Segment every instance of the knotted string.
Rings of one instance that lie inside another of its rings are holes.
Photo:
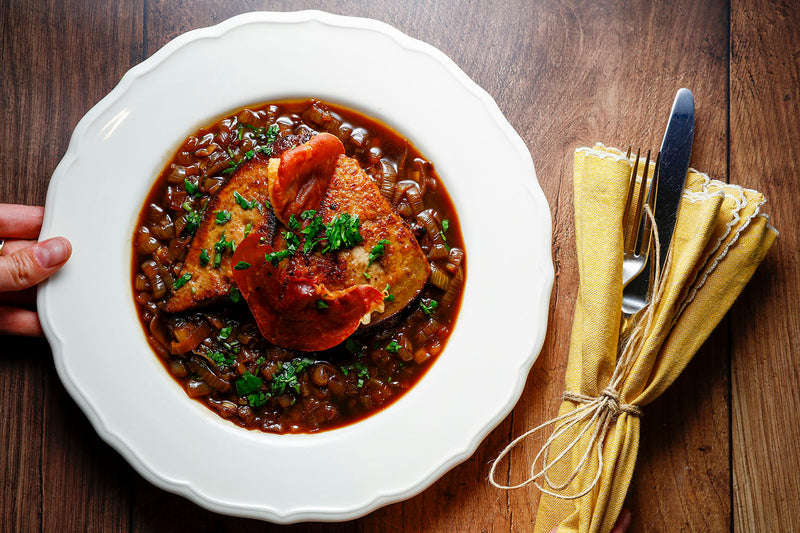
[[[622,403],[619,391],[640,353],[655,316],[656,303],[663,295],[666,275],[662,279],[659,261],[654,260],[653,292],[650,301],[644,309],[632,317],[633,323],[631,331],[621,342],[620,354],[609,382],[597,397],[567,390],[562,395],[562,399],[579,404],[576,408],[527,431],[509,443],[493,462],[489,474],[489,481],[495,487],[501,489],[518,489],[533,483],[543,493],[559,498],[570,500],[580,498],[594,489],[600,479],[603,468],[603,449],[606,436],[621,415],[641,417],[642,411],[637,405]],[[504,485],[496,482],[495,475],[498,464],[519,444],[540,430],[555,424],[555,428],[532,462],[529,477],[523,482],[513,485]],[[585,451],[576,465],[563,482],[557,483],[550,478],[549,471],[570,453],[591,431],[591,435]],[[595,451],[597,466],[593,479],[583,490],[570,494],[563,493],[581,472],[589,461],[593,449]],[[564,434],[573,430],[579,431],[559,454],[549,461],[550,449]],[[644,210],[652,225],[654,242],[654,258],[660,257],[660,244],[654,217],[650,207],[645,205]],[[544,479],[547,488],[539,482],[540,477]],[[542,467],[537,472],[537,466],[541,460]]]

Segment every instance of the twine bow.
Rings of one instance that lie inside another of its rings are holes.
[[[609,382],[599,395],[593,396],[567,390],[562,395],[562,399],[579,404],[576,408],[527,431],[509,443],[493,462],[489,474],[489,481],[495,487],[501,489],[515,489],[524,487],[532,483],[543,493],[559,498],[569,500],[578,499],[592,491],[600,479],[603,469],[603,449],[606,436],[621,415],[641,417],[642,411],[637,405],[622,403],[619,391],[642,348],[646,334],[654,320],[656,304],[663,294],[666,275],[662,279],[659,261],[655,260],[653,283],[654,290],[648,305],[634,317],[632,329],[621,342],[620,354]],[[530,475],[525,481],[514,485],[504,485],[496,482],[495,475],[498,464],[520,443],[540,430],[556,423],[552,434],[539,451],[531,464]],[[594,428],[585,451],[576,465],[562,482],[556,482],[549,476],[549,471],[566,457],[570,459],[569,454],[588,434]],[[592,450],[596,451],[597,467],[592,480],[585,488],[572,494],[564,494],[564,490],[573,482],[590,460]],[[555,457],[549,460],[551,447],[565,434],[574,430],[579,431]],[[660,257],[660,244],[653,214],[649,206],[644,206],[653,228],[654,246],[654,257]],[[537,465],[541,460],[542,467],[537,472]],[[546,487],[539,482],[540,477],[545,481]]]

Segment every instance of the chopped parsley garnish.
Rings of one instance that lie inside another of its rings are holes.
[[[184,184],[187,194],[197,197],[203,196],[201,192],[200,192],[198,184],[188,178],[184,178]]]
[[[317,308],[320,309],[328,309],[330,306],[323,300],[317,300],[316,305]]]
[[[190,235],[194,235],[199,227],[202,221],[202,217],[201,213],[191,209],[188,204],[184,204],[184,209],[188,211],[184,218],[186,222],[184,229],[185,232]]]
[[[360,223],[358,215],[351,216],[349,213],[343,213],[339,215],[336,215],[326,227],[326,235],[327,245],[322,252],[335,251],[342,249],[351,248],[363,241],[359,228]]]
[[[229,337],[232,332],[233,328],[232,326],[229,326],[222,328],[219,333],[218,338],[221,340],[225,340]]]
[[[255,407],[260,407],[267,403],[271,396],[271,394],[259,391],[254,393],[247,395],[247,399],[250,406]]]
[[[234,191],[233,195],[235,200],[242,209],[247,210],[251,209],[255,207],[256,201],[249,201],[244,198],[238,191]]]
[[[262,379],[254,375],[248,371],[245,371],[240,379],[235,382],[237,393],[241,396],[246,396],[256,392],[262,387]]]
[[[369,372],[367,367],[363,363],[357,362],[347,366],[342,366],[341,369],[344,375],[347,376],[352,372],[356,374],[357,378],[357,388],[363,387],[365,380],[369,379]]]
[[[252,229],[252,223],[247,223],[245,227],[244,234],[245,239],[250,233]]]
[[[301,219],[306,220],[311,220],[311,222],[299,232],[305,236],[304,251],[306,253],[312,252],[314,248],[324,237],[318,237],[318,236],[325,226],[322,221],[322,217],[316,215],[316,211],[312,210],[308,210],[301,214]]]
[[[237,303],[241,301],[242,297],[241,293],[237,287],[233,286],[232,286],[229,291],[229,296],[231,300],[233,303]]]
[[[291,232],[287,231],[282,233],[282,235],[285,240],[287,244],[287,249],[293,256],[297,251],[300,244],[300,240],[298,236]]]
[[[235,361],[235,357],[233,353],[213,352],[209,351],[207,354],[209,358],[215,362],[218,367],[229,367],[233,365]]]
[[[251,267],[250,263],[244,261],[240,261],[233,267],[235,271],[236,270],[245,270],[250,268]]]
[[[233,240],[228,241],[225,237],[225,231],[223,230],[218,241],[214,247],[215,252],[214,261],[214,268],[219,268],[221,263],[222,256],[226,249],[230,249],[232,253],[235,251],[235,244]]]
[[[274,377],[271,386],[271,390],[273,394],[283,394],[288,387],[299,394],[300,387],[297,376],[307,369],[315,361],[309,359],[301,358],[297,358],[288,363],[281,363],[280,370]]]
[[[290,251],[285,249],[286,250],[275,251],[265,254],[265,260],[271,263],[273,267],[277,267],[282,260],[287,258],[293,255]]]
[[[420,301],[420,306],[423,311],[426,315],[430,316],[433,311],[438,307],[438,302],[435,300],[430,300],[427,306],[424,301]]]
[[[299,222],[294,214],[292,214],[289,219],[289,223],[288,225],[289,229],[294,230],[296,230],[300,228],[300,222]]]
[[[449,220],[446,219],[442,221],[442,230],[444,231],[448,231],[449,229]]]
[[[201,249],[200,257],[199,258],[201,266],[207,266],[210,261],[210,257],[208,252],[205,248]]]
[[[385,246],[390,243],[388,239],[381,239],[371,250],[369,254],[368,261],[368,267],[372,264],[385,254]]]
[[[390,288],[389,284],[387,284],[383,291],[384,297],[384,302],[390,302],[394,301],[395,297],[394,295],[389,292]]]
[[[187,272],[173,282],[173,288],[176,290],[184,286],[192,277],[191,273]]]
[[[386,351],[390,353],[398,353],[399,349],[401,348],[400,344],[396,341],[392,340],[385,348]]]
[[[217,212],[216,217],[216,224],[222,225],[230,221],[232,217],[232,213],[226,210],[222,210]]]

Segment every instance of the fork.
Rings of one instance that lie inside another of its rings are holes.
[[[623,276],[622,313],[620,327],[620,341],[627,339],[636,322],[638,314],[647,304],[650,285],[650,271],[647,267],[651,249],[653,229],[650,218],[644,210],[645,201],[651,212],[654,212],[658,189],[658,185],[660,153],[657,155],[652,178],[648,187],[647,178],[649,173],[651,152],[648,150],[636,201],[633,205],[640,157],[640,148],[637,152],[626,201],[626,208],[623,217]],[[632,148],[628,148],[629,159]]]
[[[628,284],[644,270],[648,260],[651,246],[652,230],[650,219],[644,211],[645,202],[650,208],[651,212],[654,210],[658,183],[658,155],[656,160],[654,173],[649,188],[647,183],[650,167],[651,150],[647,151],[640,187],[637,194],[636,187],[639,164],[641,160],[641,149],[637,149],[636,157],[631,175],[626,201],[622,224],[623,232],[623,258],[622,281],[623,293]],[[628,147],[627,158],[631,156],[631,147]]]

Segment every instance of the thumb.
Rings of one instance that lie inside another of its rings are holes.
[[[51,275],[61,267],[71,255],[71,245],[67,239],[62,237],[56,237],[38,243],[32,246],[17,251],[10,255],[0,257],[0,292],[15,291],[26,289],[39,283]]]

